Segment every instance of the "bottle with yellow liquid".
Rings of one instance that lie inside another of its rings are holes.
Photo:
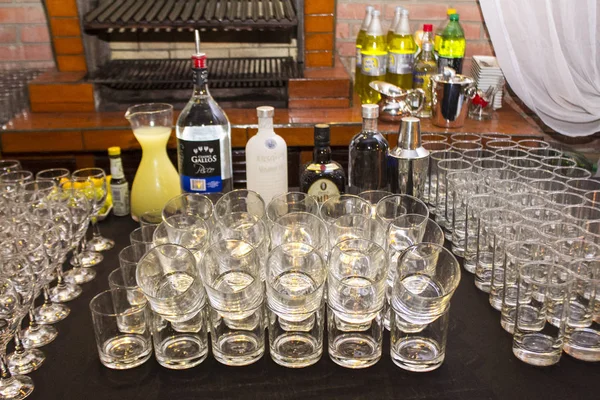
[[[414,89],[423,89],[425,93],[425,97],[424,106],[417,116],[421,118],[431,117],[431,105],[432,95],[430,83],[431,79],[431,76],[437,74],[437,64],[433,52],[433,43],[427,40],[422,43],[422,49],[415,62],[413,77],[413,85]]]
[[[131,190],[131,214],[133,219],[137,221],[139,216],[148,211],[163,208],[167,201],[181,193],[179,175],[168,156],[166,146],[171,134],[173,121],[173,108],[171,104],[150,103],[130,107],[125,114],[131,125],[134,135],[142,147],[142,158],[136,173]]]
[[[401,16],[401,12],[404,8],[400,6],[396,6],[398,7],[395,7],[394,17],[392,21],[388,31],[386,41],[387,39],[387,43],[391,43],[390,42],[400,21]]]
[[[380,19],[380,13],[377,9],[372,12],[372,19],[366,34],[365,40],[361,50],[362,66],[361,70],[362,74],[362,91],[363,95],[361,98],[362,104],[372,104],[377,103],[380,99],[380,94],[369,86],[370,82],[378,80],[385,80],[387,64],[387,50],[386,37],[382,29]]]
[[[443,73],[444,67],[450,67],[454,69],[457,74],[461,74],[466,47],[466,42],[464,34],[464,31],[459,22],[459,14],[452,14],[450,17],[450,21],[442,33],[442,39],[440,44],[438,62],[438,73]]]
[[[442,33],[444,29],[447,24],[447,22],[445,26],[441,24],[436,29],[434,39],[434,54],[437,59],[439,52],[442,37]],[[450,9],[447,9],[447,16],[449,22],[450,15],[455,14],[457,13],[456,9],[452,8],[448,8]]]
[[[360,29],[357,36],[356,43],[356,53],[355,76],[355,80],[354,91],[361,97],[363,96],[361,92],[363,88],[362,81],[362,56],[361,52],[364,41],[366,37],[367,30],[370,24],[372,18],[371,14],[374,9],[372,6],[367,6],[365,16]]]
[[[413,85],[413,71],[415,54],[417,49],[416,44],[410,30],[409,15],[408,10],[402,10],[400,20],[393,35],[391,40],[388,44],[388,52],[389,50],[386,81],[403,89],[412,89]]]

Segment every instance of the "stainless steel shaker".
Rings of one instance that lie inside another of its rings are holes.
[[[473,79],[463,75],[457,75],[452,68],[444,67],[444,74],[435,75],[431,77],[432,87],[432,123],[436,126],[448,128],[458,128],[463,126],[467,115],[470,103],[476,92]]]
[[[429,151],[423,147],[421,143],[420,120],[415,117],[404,117],[401,121],[397,147],[390,152],[388,160],[390,181],[390,189],[392,193],[412,195],[422,200],[424,196],[424,190],[426,182],[429,164]]]

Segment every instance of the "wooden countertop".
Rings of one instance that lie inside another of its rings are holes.
[[[102,151],[110,146],[119,145],[125,150],[140,148],[122,112],[84,112],[76,113],[59,112],[55,113],[36,113],[16,118],[0,134],[4,153],[68,151]],[[278,132],[287,142],[289,146],[313,146],[312,126],[317,123],[329,123],[331,127],[332,145],[337,146],[347,145],[354,134],[358,132],[361,121],[360,107],[357,105],[352,108],[342,109],[279,109],[275,111],[274,124]],[[502,109],[497,110],[492,121],[476,121],[468,119],[462,128],[448,129],[433,126],[429,119],[422,120],[421,131],[426,132],[440,132],[447,133],[470,132],[482,133],[489,132],[500,132],[514,135],[535,136],[543,136],[541,129],[508,98]],[[257,130],[256,111],[252,109],[225,109],[232,125],[232,147],[244,147],[246,142]],[[380,122],[380,130],[392,137],[387,138],[392,142],[400,124]],[[174,146],[176,141],[172,140],[169,146]]]

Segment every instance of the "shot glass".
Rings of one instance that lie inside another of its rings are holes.
[[[315,197],[301,192],[289,192],[284,194],[273,197],[267,206],[266,212],[268,220],[273,223],[286,214],[300,212],[318,215],[319,207],[319,203]],[[327,200],[327,198],[320,198],[319,201],[323,202]]]
[[[329,250],[329,239],[327,227],[323,221],[317,216],[313,214],[305,212],[292,212],[279,217],[272,225],[270,233],[271,235],[271,246],[276,247],[286,243],[303,243],[311,246],[318,250],[324,258]]]
[[[158,226],[162,221],[162,210],[158,209],[154,209],[145,212],[138,217],[139,221],[140,227],[143,227],[148,225],[153,226]]]
[[[299,368],[313,365],[320,359],[323,349],[324,315],[324,307],[323,296],[327,271],[322,257],[312,246],[302,243],[286,243],[275,248],[271,251],[267,260],[266,278],[266,290],[269,319],[269,343],[271,357],[276,364],[291,368]]]
[[[266,206],[264,201],[258,193],[247,189],[237,189],[224,194],[222,196],[216,203],[214,206],[215,210],[215,219],[218,221],[225,217],[238,214],[239,213],[246,213],[255,216],[259,219],[262,219],[266,213]]]
[[[513,353],[517,358],[526,363],[537,366],[548,366],[556,364],[559,360],[562,354],[570,293],[573,282],[573,275],[569,270],[551,262],[531,262],[519,267],[518,290],[513,341]],[[550,322],[551,318],[559,318],[558,328]],[[560,309],[560,313],[557,313],[556,309]]]
[[[331,224],[329,230],[329,248],[331,248],[341,241],[352,239],[366,239],[374,242],[381,246],[385,246],[386,236],[386,231],[383,225],[379,220],[358,214],[350,214],[339,217]]]
[[[574,193],[579,194],[585,197],[585,193],[596,191],[600,191],[600,181],[592,179],[572,179],[565,182],[566,186],[568,187],[568,191]]]
[[[184,322],[195,316],[205,302],[205,293],[198,272],[194,255],[184,247],[176,244],[164,244],[155,247],[147,253],[139,262],[136,271],[136,282],[148,300],[153,311],[159,314],[172,322]]]
[[[339,196],[333,196],[323,203],[321,204],[319,212],[320,216],[328,226],[334,222],[338,218],[344,215],[351,214],[358,214],[370,217],[372,216],[372,207],[370,202],[355,195],[344,194]]]
[[[125,247],[120,251],[118,256],[119,262],[120,267],[124,268],[129,267],[133,268],[135,270],[139,261],[146,253],[146,248],[145,244],[137,243]]]
[[[556,174],[556,179],[566,183],[569,179],[589,179],[591,176],[591,172],[585,169],[577,167],[557,167],[552,171]]]
[[[502,311],[502,304],[504,293],[504,272],[505,249],[508,244],[514,242],[530,240],[535,240],[540,236],[538,231],[534,228],[522,222],[516,223],[511,222],[499,226],[495,229],[495,233],[493,247],[493,262],[490,286],[490,295],[489,300],[492,307],[498,311]]]
[[[385,197],[377,203],[376,212],[376,219],[383,225],[384,229],[388,228],[389,224],[399,216],[406,214],[418,214],[429,217],[429,211],[424,202],[413,196],[401,194],[398,194]]]
[[[177,370],[189,369],[198,365],[206,359],[208,354],[208,328],[209,324],[207,320],[209,307],[206,299],[197,312],[185,321],[173,322],[171,318],[149,310],[149,324],[152,334],[155,357],[158,363],[165,368]]]
[[[567,318],[564,351],[571,356],[579,360],[593,362],[600,361],[600,346],[598,346],[600,335],[600,324],[593,318],[598,312],[598,303],[600,299],[600,266],[597,260],[589,260],[579,259],[568,264],[568,268],[573,275],[574,279],[571,296],[569,298],[569,312]]]
[[[505,209],[496,210],[492,209],[484,210],[480,213],[478,231],[475,276],[474,283],[477,288],[485,293],[489,293],[492,279],[494,265],[501,262],[500,257],[501,253],[496,251],[497,240],[496,239],[496,229],[503,224],[509,223],[516,224],[522,221],[522,217],[516,212]]]
[[[458,160],[443,160],[438,162],[437,185],[434,213],[435,213],[435,220],[442,228],[451,233],[452,228],[451,224],[452,218],[452,200],[451,193],[449,196],[450,188],[448,177],[450,173],[471,171],[473,166],[470,162],[460,159]]]
[[[556,261],[556,252],[554,252],[553,247],[542,243],[540,239],[529,239],[522,241],[512,242],[506,245],[504,251],[504,289],[502,301],[501,318],[501,326],[509,333],[513,334],[516,318],[516,310],[518,295],[519,268],[527,263],[535,261],[552,262]]]
[[[146,322],[147,303],[132,305],[128,300],[128,291],[124,289],[111,289],[100,293],[91,300],[90,307],[98,352],[101,363],[105,366],[112,369],[129,369],[140,365],[147,361],[152,355],[152,349],[151,334]],[[123,330],[123,326],[130,327],[130,330]],[[126,324],[122,324],[123,319],[130,322]]]
[[[260,261],[257,252],[250,243],[242,240],[233,240],[229,239],[217,241],[210,246],[201,261],[200,266],[200,271],[210,303],[210,330],[213,355],[217,361],[226,365],[235,366],[249,365],[257,361],[263,356],[265,348],[265,322],[263,304],[263,284],[259,273]]]
[[[166,221],[169,217],[173,217],[179,215],[190,215],[203,219],[211,229],[215,224],[215,211],[213,201],[208,196],[195,193],[184,193],[169,200],[162,210],[162,219]]]
[[[327,315],[328,343],[329,356],[333,362],[347,368],[366,368],[378,362],[382,354],[383,326],[386,278],[388,274],[388,265],[386,251],[376,243],[363,239],[351,239],[339,243],[332,249],[329,260],[328,277]]]

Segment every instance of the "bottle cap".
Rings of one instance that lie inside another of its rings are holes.
[[[450,16],[450,21],[459,21],[459,14],[453,14],[451,15]]]
[[[401,6],[396,6],[395,9],[395,14],[400,14],[402,10],[403,10],[405,9]]]
[[[121,150],[120,147],[116,146],[114,146],[108,148],[108,155],[111,156],[118,156],[121,154]]]
[[[314,128],[314,141],[315,145],[329,145],[330,141],[330,126],[327,124],[317,124]]]
[[[430,42],[424,42],[423,44],[422,42],[422,47],[423,51],[432,51],[433,49],[433,44]]]
[[[420,119],[415,117],[402,117],[398,141],[398,148],[406,150],[415,150],[421,146]]]
[[[423,31],[426,32],[432,32],[433,30],[433,25],[431,24],[424,24],[423,27]]]
[[[457,14],[455,13],[457,12],[455,8],[448,8],[447,11],[447,15]]]
[[[274,114],[274,107],[270,106],[259,106],[261,107],[257,107],[257,114],[258,118],[273,118]]]
[[[363,104],[362,107],[362,117],[368,119],[373,119],[378,118],[379,114],[379,106],[375,104]]]

